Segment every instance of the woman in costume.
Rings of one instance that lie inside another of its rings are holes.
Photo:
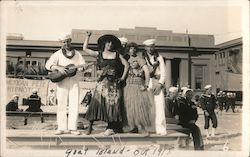
[[[98,121],[100,120],[108,123],[107,130],[103,133],[108,136],[118,132],[117,129],[118,124],[123,121],[122,110],[121,93],[121,89],[120,82],[125,80],[128,69],[128,62],[124,59],[122,55],[117,52],[121,48],[121,43],[119,39],[113,35],[105,35],[101,36],[98,40],[99,51],[94,51],[87,48],[88,42],[92,32],[87,32],[87,36],[84,43],[83,47],[83,51],[84,51],[90,55],[97,57],[97,67],[101,74],[99,76],[96,88],[86,113],[86,119],[89,120],[89,127],[86,133],[87,135],[91,134],[94,121]],[[121,77],[119,77],[119,68],[121,63],[125,66]]]
[[[126,50],[129,55],[128,64],[129,62],[129,70],[128,75],[126,81],[126,85],[124,89],[124,102],[126,110],[127,120],[128,126],[129,126],[133,129],[129,132],[136,133],[138,133],[140,129],[141,133],[142,132],[146,131],[144,127],[148,127],[151,125],[150,116],[150,111],[152,104],[152,98],[150,102],[149,96],[150,96],[147,90],[149,82],[149,72],[147,64],[145,60],[142,56],[138,54],[138,47],[136,43],[132,42],[127,45]]]

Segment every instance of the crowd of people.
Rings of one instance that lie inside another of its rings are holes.
[[[227,92],[219,91],[217,95],[217,102],[219,109],[219,110],[222,115],[222,111],[225,110],[225,112],[228,112],[230,108],[233,110],[231,111],[235,113],[236,111],[235,112],[236,106],[236,93],[234,92]]]
[[[7,60],[6,67],[6,73],[7,77],[15,78],[19,78],[36,79],[41,79],[48,74],[48,72],[45,68],[40,62],[32,61],[28,61],[24,62],[20,57],[17,59],[17,63],[15,64],[12,62]]]
[[[197,106],[200,106],[204,113],[206,137],[215,136],[215,131],[218,125],[215,109],[218,103],[221,110],[225,109],[228,110],[228,102],[233,103],[229,98],[225,102],[225,94],[220,91],[216,97],[212,92],[212,86],[208,85],[204,87],[205,93],[198,98],[199,105],[193,101],[193,90],[187,87],[180,89],[176,87],[165,88],[166,74],[166,67],[163,57],[159,54],[155,48],[155,39],[149,39],[143,42],[144,50],[139,50],[138,46],[135,42],[130,42],[125,38],[118,38],[114,35],[108,34],[102,36],[97,40],[98,50],[94,50],[87,48],[92,32],[86,32],[86,37],[83,46],[83,51],[97,59],[98,82],[92,94],[89,90],[81,104],[85,103],[88,106],[85,118],[89,121],[88,128],[85,133],[87,135],[92,134],[94,121],[102,121],[107,123],[107,127],[103,134],[107,136],[117,133],[123,133],[125,126],[130,128],[129,133],[151,133],[147,128],[152,127],[155,129],[155,133],[162,136],[167,135],[167,124],[172,123],[177,124],[189,129],[193,137],[194,145],[195,150],[203,150],[204,146],[199,126],[195,124],[198,118]],[[64,77],[62,81],[56,83],[57,121],[58,128],[55,134],[58,135],[69,133],[80,135],[81,133],[77,128],[78,113],[79,105],[79,81],[80,79],[78,75]],[[47,70],[52,71],[58,70],[62,75],[67,75],[67,69],[64,67],[72,63],[76,66],[83,66],[78,71],[84,71],[87,67],[84,58],[80,52],[71,47],[71,35],[66,35],[61,38],[62,48],[51,55],[45,66]],[[212,130],[210,135],[209,130],[210,119],[212,122]],[[167,89],[168,96],[164,94]]]
[[[148,128],[154,124],[155,133],[159,135],[167,135],[167,127],[165,107],[166,106],[164,92],[165,88],[166,74],[165,64],[163,58],[155,48],[155,40],[151,39],[147,40],[143,43],[145,47],[145,51],[140,51],[136,43],[132,42],[127,44],[113,35],[107,34],[100,37],[97,42],[98,46],[98,50],[93,50],[88,48],[88,42],[92,32],[87,32],[83,47],[83,51],[97,59],[97,69],[99,76],[95,89],[91,98],[88,102],[88,107],[85,118],[89,121],[89,125],[85,134],[88,135],[92,133],[94,121],[103,121],[107,123],[107,127],[103,134],[108,136],[117,133],[124,133],[123,127],[127,126],[132,129],[128,132],[133,133],[149,132]],[[78,135],[82,133],[77,129],[79,88],[79,79],[76,74],[75,76],[67,77],[57,83],[57,98],[58,102],[57,119],[58,128],[55,134],[58,135],[69,133]],[[194,124],[198,117],[195,104],[191,102],[192,96],[192,90],[187,88],[183,93],[182,100],[172,107],[174,112],[169,110],[171,114],[179,116],[178,123],[190,129],[194,138],[195,149],[199,150],[203,150],[203,144],[199,128]],[[81,54],[71,47],[71,35],[66,35],[61,40],[63,44],[62,48],[53,54],[46,63],[46,68],[51,71],[56,70],[63,74],[67,74],[67,69],[63,67],[72,64],[77,66],[86,64]],[[84,67],[78,70],[83,71]],[[68,117],[67,114],[67,105],[68,107]]]
[[[25,99],[25,103],[22,105],[26,105],[28,106],[27,109],[23,110],[24,109],[19,109],[18,103],[19,101],[19,97],[18,95],[14,95],[10,101],[6,106],[6,111],[12,111],[23,112],[21,111],[30,112],[43,112],[43,110],[41,108],[42,104],[40,95],[39,97],[38,94],[38,89],[33,89],[31,95],[29,96]]]

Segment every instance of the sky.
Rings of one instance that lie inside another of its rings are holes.
[[[175,33],[186,33],[187,28],[190,34],[210,34],[215,36],[215,44],[217,44],[243,36],[242,35],[242,7],[239,5],[229,5],[226,3],[191,3],[165,3],[167,2],[160,3],[146,1],[142,2],[126,2],[122,1],[109,3],[96,1],[88,2],[72,2],[68,3],[50,2],[42,2],[38,3],[26,2],[19,2],[17,1],[4,6],[6,21],[6,33],[19,33],[23,34],[25,40],[57,40],[60,35],[65,32],[71,32],[72,29],[107,30],[117,30],[121,28],[150,27],[155,27],[160,30],[171,30]]]

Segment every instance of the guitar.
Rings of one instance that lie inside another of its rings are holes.
[[[87,64],[76,66],[74,64],[70,64],[66,66],[65,65],[66,73],[67,74],[64,74],[57,70],[55,70],[49,73],[47,77],[49,79],[53,82],[59,82],[66,78],[67,77],[72,77],[76,75],[77,69],[83,67],[85,69],[87,69],[89,66],[95,64],[93,63],[87,63]]]

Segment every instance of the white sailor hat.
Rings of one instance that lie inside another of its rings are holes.
[[[128,43],[128,39],[125,37],[120,37],[119,39],[122,44],[124,44]]]
[[[143,45],[148,46],[154,45],[156,41],[156,39],[147,39],[149,40],[145,40],[143,43]]]
[[[181,87],[182,92],[183,91],[189,87]]]
[[[15,95],[12,96],[13,100],[15,97],[19,97],[19,96],[15,94]]]
[[[208,89],[212,87],[210,84],[209,84],[205,86],[204,89]]]
[[[169,92],[178,92],[178,88],[173,86],[169,88]]]
[[[37,94],[38,93],[38,89],[33,89],[32,92],[33,94]]]
[[[59,36],[59,41],[63,42],[64,41],[68,39],[72,39],[72,38],[71,34],[67,33],[62,33],[64,34],[61,34],[60,38]]]
[[[185,96],[188,91],[192,91],[193,93],[193,90],[189,88],[185,88],[183,91],[183,96]]]

